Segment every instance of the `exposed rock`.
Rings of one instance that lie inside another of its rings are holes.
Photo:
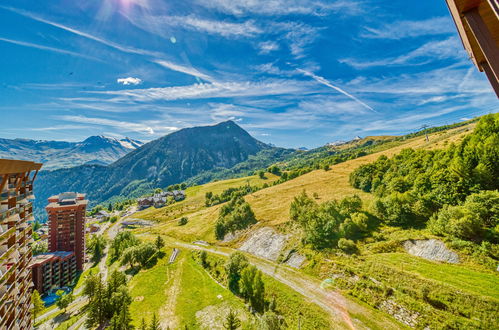
[[[294,268],[300,268],[303,263],[306,259],[306,257],[295,252],[293,252],[289,257],[285,263],[286,264]]]
[[[233,310],[233,306],[229,305],[226,301],[216,305],[212,305],[208,306],[203,309],[196,312],[196,319],[200,329],[212,330],[219,329],[221,330],[224,329],[224,323],[228,313]],[[248,319],[247,315],[244,311],[240,310],[235,310],[239,319],[243,322],[246,322]]]
[[[423,258],[429,260],[446,262],[451,263],[460,263],[459,257],[456,253],[448,249],[442,241],[434,239],[430,239],[428,240],[409,240],[404,242],[403,245],[405,249],[409,254]]]
[[[288,235],[279,234],[269,227],[264,227],[255,231],[252,236],[247,239],[242,245],[239,249],[248,252],[257,256],[276,261],[285,245],[288,238]]]
[[[396,319],[401,322],[411,327],[415,327],[417,324],[417,320],[419,316],[419,313],[410,311],[403,307],[399,305],[394,301],[390,299],[381,302],[379,306],[378,305],[379,309],[384,311],[391,315]]]

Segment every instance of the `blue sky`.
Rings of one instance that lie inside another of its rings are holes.
[[[258,139],[286,147],[313,147],[337,140],[370,135],[402,134],[416,130],[423,125],[440,125],[499,110],[497,99],[484,75],[473,66],[462,46],[444,1],[368,0],[101,0],[72,1],[68,0],[34,1],[0,1],[0,137],[79,141],[90,135],[127,136],[146,142],[185,127],[211,124],[230,119],[234,120]]]

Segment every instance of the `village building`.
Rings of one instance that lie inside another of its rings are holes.
[[[185,192],[182,190],[176,190],[172,191],[168,191],[157,193],[152,196],[140,198],[137,200],[139,208],[139,211],[153,206],[157,208],[164,207],[167,203],[169,199],[176,201],[180,201],[185,199]]]
[[[100,210],[96,213],[95,213],[94,217],[101,222],[109,220],[109,218],[112,216],[107,211],[103,210]]]

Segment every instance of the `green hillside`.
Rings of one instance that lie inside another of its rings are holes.
[[[377,145],[379,151],[333,165],[327,170],[319,169],[251,193],[245,196],[258,221],[256,225],[225,245],[236,248],[259,228],[269,226],[292,237],[289,244],[308,259],[301,271],[322,280],[331,281],[331,288],[355,301],[384,312],[407,325],[432,328],[440,324],[450,328],[490,328],[497,316],[499,277],[494,271],[498,258],[496,253],[497,243],[492,230],[483,243],[426,229],[424,224],[432,213],[438,212],[443,206],[433,197],[435,205],[412,218],[400,215],[407,223],[392,222],[375,208],[376,201],[385,197],[379,192],[373,193],[368,189],[357,189],[352,173],[361,173],[358,167],[369,166],[381,156],[392,157],[396,155],[434,155],[438,159],[449,150],[466,150],[465,145],[470,145],[470,150],[487,150],[485,158],[480,153],[468,159],[475,159],[474,167],[480,168],[483,173],[485,164],[494,164],[494,145],[498,146],[497,140],[496,115],[483,120],[476,132],[474,123],[429,133],[429,143],[422,134]],[[369,215],[370,222],[367,230],[358,235],[337,233],[352,240],[358,252],[350,254],[334,248],[315,248],[312,243],[300,244],[300,238],[303,231],[298,224],[290,220],[291,201],[303,191],[318,205],[356,195],[361,198],[362,206],[358,212]],[[227,187],[249,181],[256,185],[262,183],[255,177],[217,182],[189,189],[192,200],[184,205],[173,205],[160,209],[143,211],[135,216],[159,222],[153,228],[136,230],[145,235],[163,234],[175,240],[190,242],[201,239],[220,245],[214,235],[214,227],[221,205],[206,207],[204,196],[208,191],[219,192]],[[406,253],[402,243],[409,239],[415,240],[431,238],[441,240],[460,257],[460,263],[456,265],[426,260]],[[497,189],[497,176],[488,175],[489,180],[470,182],[468,187],[476,187],[463,193],[453,203],[460,203],[483,182],[483,189]],[[183,226],[178,226],[176,220],[180,217],[186,217],[190,220]],[[384,191],[390,191],[392,183],[383,179],[387,187]],[[398,156],[392,159],[405,162],[403,156]],[[407,152],[408,147],[417,151],[412,154]],[[480,174],[476,180],[483,180],[484,174]],[[454,180],[452,176],[447,179],[450,185]],[[286,168],[285,163],[280,163],[280,168]],[[481,159],[488,159],[482,166]],[[392,173],[389,180],[396,180]],[[404,165],[397,165],[397,169],[402,169]],[[470,168],[471,173],[479,173]],[[470,300],[475,307],[470,308]],[[450,162],[442,160],[443,165]]]

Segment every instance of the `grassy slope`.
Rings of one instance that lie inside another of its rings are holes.
[[[487,296],[499,300],[499,278],[496,274],[480,272],[465,266],[461,265],[448,264],[431,262],[420,258],[416,258],[404,253],[383,253],[374,255],[368,256],[368,260],[392,266],[399,269],[416,274],[423,277],[455,287],[456,289],[463,290],[479,295]]]
[[[166,291],[165,287],[173,280],[170,274],[174,272],[177,264],[168,265],[168,256],[164,256],[156,265],[150,269],[143,270],[133,277],[129,284],[130,292],[133,299],[130,309],[131,314],[134,321],[135,325],[139,325],[142,318],[149,322],[155,312],[158,315],[160,309],[167,297]]]
[[[321,202],[333,199],[340,199],[344,196],[358,194],[366,203],[372,199],[372,195],[351,187],[349,183],[349,175],[355,168],[373,161],[382,155],[393,156],[405,148],[426,148],[430,149],[444,147],[447,143],[459,141],[470,132],[474,124],[454,129],[447,132],[432,133],[428,144],[423,136],[410,139],[389,149],[352,160],[332,166],[330,171],[316,170],[287,182],[258,191],[245,197],[246,201],[250,204],[259,222],[259,226],[277,226],[288,221],[290,205],[294,197],[305,189],[309,194],[318,193]],[[191,188],[196,190],[191,192],[192,196],[187,198],[183,203],[189,203],[181,213],[177,213],[177,217],[185,215],[189,217],[189,223],[185,226],[180,227],[171,223],[164,223],[154,228],[163,234],[187,241],[202,239],[213,242],[215,241],[213,227],[217,217],[220,205],[204,208],[204,193],[208,191],[220,191],[230,186],[239,186],[245,183],[247,178],[237,179],[217,182]],[[161,215],[168,212],[167,208],[180,207],[181,203],[169,207],[156,210],[149,210],[137,213],[136,217],[147,219],[168,220],[175,219],[175,217]],[[251,180],[260,180],[255,177],[250,177]]]
[[[257,175],[253,176],[213,182],[207,184],[190,187],[186,189],[186,199],[180,202],[161,208],[157,209],[153,207],[147,209],[136,213],[134,217],[148,220],[163,221],[169,221],[177,219],[184,215],[194,213],[204,208],[205,198],[205,194],[210,191],[214,194],[219,194],[229,188],[233,188],[242,186],[248,184],[252,186],[260,186],[267,182],[269,184],[279,178],[277,176],[267,173],[266,175],[266,179],[260,179]]]
[[[442,148],[453,142],[458,142],[473,129],[474,123],[470,125],[430,135],[430,143],[426,142],[424,136],[412,138],[389,149],[332,166],[331,171],[318,170],[281,184],[261,190],[245,197],[250,204],[260,222],[257,226],[269,226],[278,227],[288,221],[289,207],[293,198],[305,189],[309,194],[316,193],[320,196],[320,202],[333,199],[339,199],[347,195],[357,194],[361,196],[363,200],[368,202],[372,199],[371,195],[355,189],[349,185],[349,174],[360,165],[372,162],[382,155],[393,156],[405,148],[418,148],[433,149]],[[468,264],[458,265],[450,265],[431,262],[402,253],[390,253],[386,254],[366,255],[368,259],[408,272],[418,277],[425,278],[453,287],[457,290],[465,290],[474,294],[490,297],[497,299],[499,295],[499,280],[496,275],[481,271],[481,269]],[[198,191],[191,200],[190,210],[194,210],[191,214],[188,209],[184,209],[181,214],[189,216],[189,223],[182,227],[167,222],[156,226],[153,231],[188,241],[199,239],[214,241],[213,226],[218,214],[220,205],[208,208],[204,207],[204,193],[209,190],[216,192],[215,187],[226,186],[232,180],[209,184],[205,186],[195,187]],[[234,186],[241,185],[246,179],[242,178],[240,182]],[[158,217],[161,221],[169,219]],[[151,214],[151,218],[156,217]]]
[[[163,258],[151,269],[143,270],[134,276],[130,283],[130,288],[133,301],[130,309],[135,325],[139,326],[142,318],[148,322],[154,313],[161,319],[163,328],[169,327],[181,329],[186,326],[190,329],[199,329],[198,318],[196,314],[200,311],[210,311],[211,318],[215,319],[215,325],[220,326],[224,318],[217,314],[224,314],[230,309],[235,310],[240,318],[247,326],[251,318],[242,300],[234,296],[230,291],[213,280],[204,269],[191,258],[188,252],[184,250],[174,264],[168,265],[168,257]],[[329,328],[330,324],[328,315],[319,307],[309,302],[303,297],[282,284],[264,275],[268,294],[277,296],[278,308],[285,316],[289,326],[293,328],[297,327],[299,310],[303,312],[300,321],[303,329]]]

